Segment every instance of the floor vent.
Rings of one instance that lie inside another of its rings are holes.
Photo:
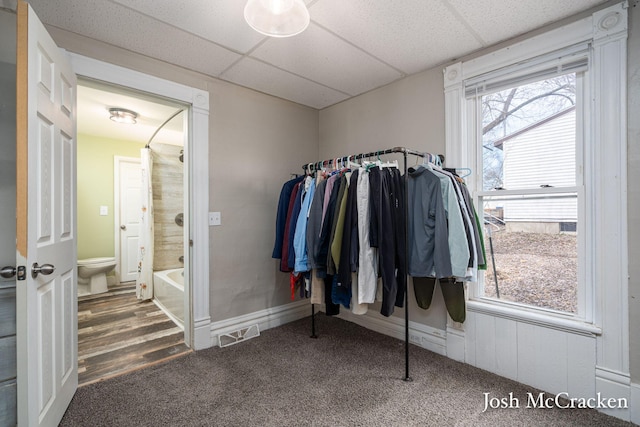
[[[219,347],[225,347],[256,337],[260,335],[258,324],[256,324],[245,328],[239,329],[239,330],[219,335]]]

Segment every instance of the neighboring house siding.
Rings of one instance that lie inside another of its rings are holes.
[[[505,189],[529,189],[549,185],[555,187],[570,187],[576,185],[575,156],[576,143],[575,108],[547,122],[507,139],[503,142],[504,158],[504,177],[503,184]],[[577,220],[577,197],[568,197],[510,201],[504,205],[504,218],[505,222],[514,221],[573,222]]]

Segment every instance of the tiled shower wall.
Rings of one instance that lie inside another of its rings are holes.
[[[184,147],[159,143],[152,143],[151,146],[153,162],[152,179],[154,211],[155,220],[154,225],[155,230],[154,235],[155,240],[154,261],[154,271],[173,269],[183,267],[183,263],[179,259],[184,253],[183,237],[184,227],[177,225],[175,219],[178,214],[183,213],[184,205],[184,189],[183,184],[184,174],[183,163],[179,161],[180,151]]]

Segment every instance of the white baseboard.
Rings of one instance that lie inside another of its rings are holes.
[[[311,309],[309,300],[302,300],[296,302],[255,312],[211,323],[208,336],[209,346],[218,346],[218,335],[228,333],[257,324],[260,331],[272,328],[309,316]]]
[[[347,310],[342,310],[338,317],[383,334],[403,340],[405,339],[405,323],[404,318],[394,317],[395,316],[385,317],[376,312],[370,310],[364,315],[356,315]],[[441,355],[446,355],[446,335],[445,331],[434,328],[415,322],[409,321],[409,342]]]
[[[447,325],[446,334],[446,355],[451,359],[455,360],[459,362],[465,362],[465,331],[461,329],[456,328],[450,325]]]
[[[596,366],[596,393],[607,399],[626,399],[627,404],[626,408],[621,407],[613,409],[608,409],[598,408],[599,411],[604,413],[626,421],[630,421],[631,408],[634,408],[634,403],[631,399],[631,395],[632,389],[629,374],[613,371],[609,369]]]
[[[195,320],[194,324],[193,347],[195,350],[199,350],[211,347],[212,345],[210,336],[211,324],[210,317],[205,317],[207,318]]]

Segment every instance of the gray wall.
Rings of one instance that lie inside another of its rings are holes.
[[[213,211],[221,211],[222,226],[211,228],[211,247],[212,313],[214,321],[290,302],[288,276],[278,271],[276,262],[270,258],[274,244],[276,207],[282,184],[291,177],[291,173],[302,173],[301,165],[312,161],[318,156],[318,114],[315,110],[231,85],[223,85],[213,92],[212,123],[210,163],[211,206]]]
[[[444,153],[445,147],[444,99],[442,70],[438,68],[413,75],[394,83],[320,111],[320,159],[326,159],[399,146],[439,154]],[[431,307],[426,311],[417,307],[410,282],[409,287],[409,301],[410,319],[443,330],[446,324],[446,309],[438,286]],[[404,317],[404,310],[395,308],[394,316]],[[411,165],[415,163],[415,156],[407,161]],[[377,304],[369,309],[379,311],[379,305]]]
[[[289,102],[118,48],[54,28],[47,28],[59,46],[73,52],[207,91],[210,97],[209,147],[210,211],[220,211],[222,215],[222,226],[210,228],[210,313],[214,321],[228,318],[288,303],[288,276],[276,271],[276,263],[270,258],[275,232],[275,214],[280,188],[293,172],[301,173],[300,165],[316,158],[318,154],[318,111]]]
[[[640,383],[640,262],[640,242],[638,238],[640,234],[640,184],[640,0],[630,2],[629,10],[628,69],[628,183],[628,220],[629,228],[628,232],[629,248],[629,277],[630,349],[630,366],[631,378],[634,383]]]

